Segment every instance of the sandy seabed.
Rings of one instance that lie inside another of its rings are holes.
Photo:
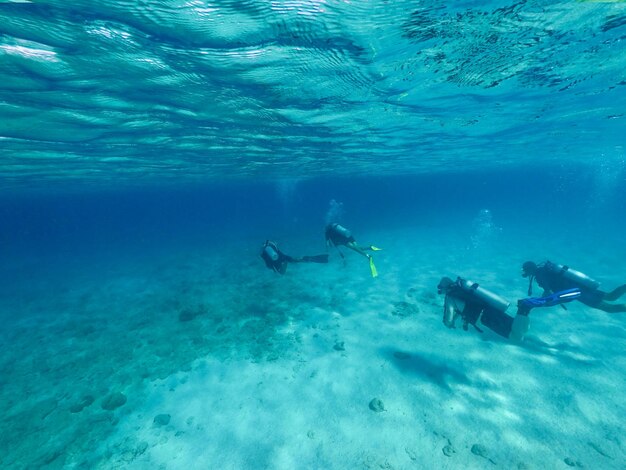
[[[610,315],[579,304],[532,311],[529,335],[520,343],[511,343],[491,333],[446,329],[441,321],[442,301],[434,289],[440,276],[462,274],[513,301],[526,295],[527,282],[518,275],[521,261],[549,256],[585,270],[609,288],[625,282],[626,248],[577,250],[574,256],[564,244],[524,246],[512,239],[490,243],[424,231],[366,233],[385,250],[375,254],[380,276],[372,280],[365,259],[348,252],[345,266],[333,252],[329,265],[293,264],[284,277],[268,271],[257,257],[255,242],[236,244],[219,253],[188,249],[151,256],[77,262],[73,268],[53,268],[26,284],[27,264],[6,267],[17,271],[15,292],[2,300],[1,412],[0,463],[1,468],[258,469],[392,469],[501,468],[505,469],[624,468],[626,449],[623,436],[626,424],[626,315]],[[282,243],[285,251],[303,255],[307,242]]]

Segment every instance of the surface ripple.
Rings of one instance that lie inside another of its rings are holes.
[[[520,165],[537,158],[561,161],[623,158],[623,130],[626,105],[626,3],[520,1],[456,2],[373,0],[353,3],[317,0],[260,1],[179,1],[45,0],[34,3],[0,3],[0,179],[17,186],[67,180],[93,182],[264,177],[271,178],[374,173],[413,173],[502,165]]]

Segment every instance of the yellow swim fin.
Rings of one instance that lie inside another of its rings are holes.
[[[369,264],[371,272],[372,277],[375,278],[378,276],[377,270],[374,264],[373,259],[372,257],[369,257]]]
[[[372,251],[381,251],[382,249],[372,245],[370,245],[369,248]]]

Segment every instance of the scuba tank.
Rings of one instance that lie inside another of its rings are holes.
[[[350,239],[352,235],[350,231],[344,227],[337,223],[336,223],[332,225],[333,230],[339,234],[347,239]]]
[[[264,246],[263,252],[270,260],[275,262],[279,259],[279,255],[277,250],[275,246],[271,243],[266,243],[265,248]]]
[[[544,264],[546,268],[553,273],[560,274],[566,279],[588,289],[593,290],[597,289],[600,285],[600,283],[581,272],[572,269],[567,266],[554,263],[548,261]]]
[[[510,306],[510,302],[496,294],[481,287],[476,283],[458,277],[456,282],[465,292],[471,292],[473,296],[486,303],[497,310],[504,311]]]

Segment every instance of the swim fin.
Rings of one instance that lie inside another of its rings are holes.
[[[328,263],[328,259],[329,255],[327,254],[321,254],[323,255],[307,256],[303,256],[301,259],[302,262],[326,263]]]
[[[372,277],[375,278],[378,276],[377,270],[374,264],[373,259],[372,257],[369,257],[369,264],[371,272]]]
[[[528,315],[531,309],[539,307],[547,307],[559,305],[567,310],[567,309],[563,304],[574,300],[581,296],[581,292],[579,288],[572,288],[569,289],[553,293],[548,296],[522,299],[518,300],[518,314],[524,315]]]
[[[564,303],[569,302],[576,299],[581,296],[581,292],[579,288],[573,288],[557,292],[545,297],[544,296],[546,306],[561,305]]]

